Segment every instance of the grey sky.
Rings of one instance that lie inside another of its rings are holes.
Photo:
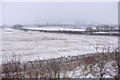
[[[53,2],[45,3],[40,3],[30,2],[32,3],[24,2],[18,2],[20,3],[12,2],[14,3],[10,2],[12,3],[3,3],[3,19],[3,24],[29,24],[40,23],[45,22],[43,23],[50,22],[60,22],[69,21],[73,22],[82,20],[91,21],[99,23],[110,24],[117,24],[118,18],[118,10],[117,3],[113,2],[88,2],[70,3],[57,3]]]
[[[0,26],[2,23],[2,3],[0,3]]]

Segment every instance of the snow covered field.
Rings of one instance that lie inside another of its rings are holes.
[[[67,28],[57,27],[53,28],[55,27],[24,27],[25,29],[36,30],[41,30],[54,31],[85,31],[85,29],[79,29]]]
[[[2,30],[0,28],[0,31],[2,31],[2,42],[1,40],[2,44],[0,47],[2,46],[2,57],[6,59],[7,60],[9,60],[10,55],[14,54],[12,53],[18,54],[22,56],[21,60],[23,61],[26,60],[33,60],[37,58],[39,56],[40,59],[49,58],[64,56],[73,55],[79,55],[83,54],[92,53],[96,52],[96,46],[98,47],[98,51],[103,51],[103,49],[107,51],[108,47],[110,48],[110,52],[118,47],[118,38],[114,36],[96,36],[88,35],[70,34],[65,34],[53,33],[37,32],[31,31],[25,32],[23,31],[6,28],[5,28]],[[0,60],[2,60],[1,58]]]

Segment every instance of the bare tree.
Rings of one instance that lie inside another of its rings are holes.
[[[10,61],[4,62],[2,64],[2,74],[4,74],[4,77],[2,78],[21,78],[21,69],[22,71],[21,66],[20,57],[15,54],[13,54]]]
[[[115,77],[116,80],[120,79],[120,52],[116,50],[115,51],[115,61],[117,65],[117,75]]]

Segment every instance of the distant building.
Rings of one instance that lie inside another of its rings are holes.
[[[19,30],[23,29],[23,26],[21,25],[14,25],[13,29],[14,28],[15,29],[19,29]]]
[[[87,27],[85,31],[91,32],[96,30],[91,27]]]
[[[96,31],[114,31],[115,29],[115,27],[114,26],[104,25],[99,25],[96,27]]]

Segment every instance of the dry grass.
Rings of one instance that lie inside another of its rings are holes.
[[[64,74],[65,75],[66,75],[67,71],[72,71],[78,67],[82,66],[86,66],[87,68],[91,68],[91,72],[92,71],[93,67],[89,65],[93,65],[97,64],[101,65],[99,66],[101,70],[101,76],[103,77],[102,71],[104,66],[103,64],[105,64],[109,61],[116,61],[116,52],[111,52],[113,53],[107,53],[91,54],[83,55],[73,56],[63,57],[50,59],[48,60],[40,60],[38,59],[34,61],[27,61],[23,63],[20,62],[15,59],[17,58],[12,58],[12,60],[8,62],[4,62],[2,65],[2,77],[5,78],[60,78],[60,74],[62,70]],[[118,65],[114,63],[114,64],[111,65],[113,66],[118,66]],[[117,53],[117,56],[120,55],[120,53]],[[63,76],[66,77],[67,77],[67,76]]]

